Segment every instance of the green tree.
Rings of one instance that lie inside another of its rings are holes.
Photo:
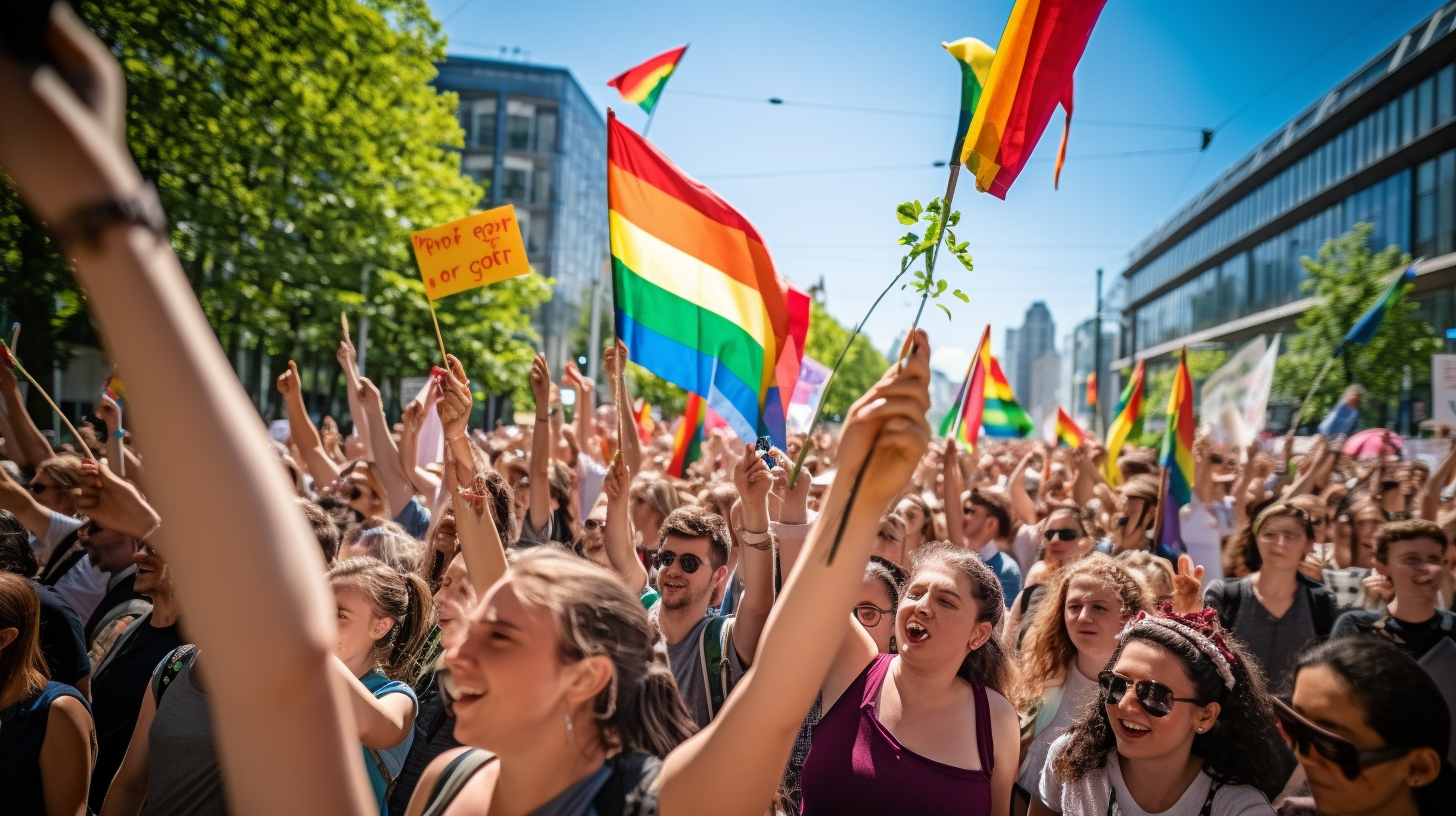
[[[1374,254],[1369,243],[1372,226],[1358,223],[1350,232],[1323,245],[1317,259],[1301,258],[1308,277],[1301,289],[1316,300],[1298,320],[1298,331],[1288,343],[1288,351],[1277,360],[1274,393],[1281,398],[1303,400],[1323,367],[1331,360],[1342,340],[1367,309],[1386,293],[1393,275],[1410,263],[1410,257],[1394,245]],[[1418,315],[1418,303],[1404,296],[1387,313],[1369,344],[1349,346],[1336,358],[1318,389],[1301,407],[1303,420],[1316,423],[1332,406],[1348,383],[1360,383],[1369,393],[1362,410],[1370,424],[1383,424],[1385,406],[1398,400],[1403,372],[1408,365],[1417,381],[1428,376],[1431,355],[1439,346],[1432,327]]]
[[[864,334],[859,334],[854,340],[824,398],[822,418],[831,421],[842,421],[844,412],[881,377],[889,366],[889,360],[875,348]],[[827,367],[832,367],[849,339],[851,331],[830,315],[824,305],[816,299],[811,304],[810,324],[806,342],[806,355]]]
[[[424,0],[345,0],[304,5],[276,0],[181,0],[161,5],[134,0],[86,1],[80,11],[120,61],[128,84],[128,141],[144,174],[157,185],[173,227],[173,244],[208,319],[265,415],[280,408],[271,382],[291,358],[299,360],[315,408],[338,410],[343,405],[342,378],[333,358],[340,312],[371,319],[366,373],[382,384],[425,373],[439,354],[408,233],[467,215],[481,199],[481,189],[460,171],[458,150],[463,143],[455,94],[438,93],[429,83],[444,52],[444,37]],[[528,317],[550,294],[550,281],[532,275],[440,300],[436,305],[446,345],[484,391],[529,401],[524,378],[536,339]],[[63,321],[71,279],[0,190],[0,287],[7,311],[26,321],[21,354],[45,344],[42,325]]]

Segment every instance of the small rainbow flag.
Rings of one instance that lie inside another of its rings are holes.
[[[1003,199],[1028,160],[1059,103],[1064,109],[1066,118],[1054,178],[1056,184],[1064,160],[1072,109],[1072,77],[1106,0],[1016,0],[996,51],[983,94],[965,138],[960,160],[976,177],[977,189]]]
[[[673,73],[689,46],[685,45],[655,56],[611,79],[606,84],[617,89],[624,100],[636,104],[650,116],[669,77]]]
[[[1079,448],[1091,437],[1079,427],[1072,417],[1068,415],[1062,407],[1058,404],[1056,422],[1054,432],[1054,439],[1055,443],[1074,449]]]
[[[983,333],[977,352],[969,367],[954,407],[942,422],[940,432],[942,436],[956,439],[969,451],[974,451],[979,432],[984,429],[987,436],[995,438],[1024,438],[1034,426],[1030,418],[1017,402],[997,359],[990,352],[990,325]]]
[[[1179,553],[1187,551],[1182,542],[1178,510],[1191,501],[1194,476],[1194,463],[1192,450],[1195,432],[1192,385],[1187,365],[1186,347],[1181,351],[1179,365],[1176,371],[1167,409],[1167,424],[1161,444],[1160,463],[1164,470],[1165,488],[1162,503],[1163,522],[1158,540],[1165,553]]]
[[[640,441],[645,445],[651,445],[656,425],[651,413],[651,407],[644,398],[638,398],[633,415]]]
[[[1095,371],[1088,374],[1086,381],[1086,404],[1094,407],[1097,403],[1097,374]]]
[[[701,441],[706,413],[706,407],[703,400],[697,394],[689,393],[680,423],[674,435],[672,456],[667,469],[669,475],[678,478],[683,478],[687,467],[701,458]]]
[[[1138,361],[1132,376],[1120,397],[1108,428],[1105,448],[1106,454],[1103,466],[1104,476],[1111,486],[1116,487],[1121,479],[1117,466],[1117,458],[1128,439],[1141,434],[1142,422],[1141,414],[1144,386],[1144,361]]]
[[[119,403],[126,401],[126,391],[125,386],[121,379],[114,375],[110,375],[103,380],[102,389],[102,393],[106,396]]]

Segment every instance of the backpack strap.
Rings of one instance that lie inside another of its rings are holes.
[[[495,755],[469,747],[448,763],[425,800],[426,804],[422,816],[440,816],[449,806],[466,783],[478,770],[496,759]]]
[[[191,664],[195,658],[197,650],[194,644],[185,644],[170,652],[162,663],[159,671],[151,682],[151,690],[155,705],[159,707],[163,695],[172,682],[179,676],[183,668]]]
[[[612,773],[593,799],[592,808],[596,816],[635,816],[639,814],[654,813],[655,801],[644,801],[644,797],[655,800],[655,794],[649,791],[661,771],[662,761],[656,757],[633,752],[622,752],[608,760],[605,764],[611,768]]]
[[[1317,636],[1323,638],[1328,637],[1332,630],[1335,617],[1335,607],[1333,595],[1324,585],[1301,574],[1297,574],[1297,583],[1305,586],[1308,592],[1308,600],[1312,619]]]
[[[392,797],[398,777],[391,775],[386,764],[381,755],[377,750],[365,747],[365,749],[374,766],[386,784],[384,795],[386,802]]]
[[[58,580],[70,571],[86,554],[85,550],[78,546],[79,532],[81,528],[77,528],[61,540],[52,551],[45,566],[41,571],[38,580],[42,584],[48,586],[54,586]]]
[[[1225,632],[1231,632],[1241,604],[1241,596],[1240,583],[1243,579],[1228,580],[1224,579],[1221,584],[1218,596],[1220,613],[1219,614],[1220,624]]]
[[[731,675],[729,664],[724,658],[728,648],[733,648],[729,642],[736,616],[719,616],[711,619],[700,635],[699,646],[700,664],[709,694],[709,718],[715,717],[731,689]]]

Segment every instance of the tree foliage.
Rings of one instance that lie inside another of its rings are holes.
[[[831,421],[841,421],[845,411],[881,377],[889,366],[889,361],[873,346],[864,334],[856,337],[839,368],[824,399],[822,418]],[[851,331],[830,315],[824,305],[817,300],[811,302],[810,324],[806,342],[806,355],[828,367],[832,367],[849,339]]]
[[[1275,396],[1302,401],[1320,372],[1354,324],[1387,291],[1393,276],[1410,263],[1410,257],[1392,245],[1375,254],[1368,243],[1372,229],[1369,224],[1358,224],[1350,232],[1323,245],[1316,259],[1301,259],[1308,276],[1301,289],[1316,301],[1298,320],[1299,331],[1288,343],[1288,351],[1278,359],[1274,381]],[[1333,405],[1348,382],[1363,385],[1369,394],[1362,408],[1371,424],[1383,424],[1385,406],[1398,400],[1403,371],[1409,365],[1416,380],[1428,376],[1431,356],[1439,347],[1432,327],[1417,314],[1418,304],[1408,296],[1400,298],[1384,318],[1369,344],[1348,346],[1334,361],[1315,394],[1301,406],[1304,421],[1317,422]]]
[[[271,379],[292,359],[317,361],[318,379],[305,377],[305,386],[336,406],[343,398],[333,358],[340,312],[371,317],[366,373],[377,381],[424,374],[439,354],[408,233],[467,215],[481,198],[481,189],[460,172],[457,98],[430,87],[445,41],[424,0],[348,0],[304,5],[273,0],[178,0],[163,5],[131,0],[81,2],[81,13],[120,61],[128,86],[127,137],[143,174],[156,183],[173,227],[173,244],[207,317],[266,414],[277,409]],[[518,403],[529,399],[524,385],[535,338],[528,317],[551,293],[548,280],[532,275],[440,300],[436,305],[446,345],[486,393],[516,393]],[[16,268],[32,261],[30,246],[17,267],[13,219],[0,201],[0,253],[6,259],[0,283],[7,292]],[[50,299],[70,288],[69,275],[41,280]]]

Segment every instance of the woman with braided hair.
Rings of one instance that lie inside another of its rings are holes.
[[[1166,816],[1266,816],[1273,813],[1268,797],[1276,795],[1284,783],[1272,702],[1266,692],[1261,671],[1239,642],[1225,639],[1213,610],[1178,616],[1167,603],[1161,616],[1142,612],[1123,629],[1109,669],[1100,673],[1101,703],[1087,709],[1051,747],[1031,814]]]

